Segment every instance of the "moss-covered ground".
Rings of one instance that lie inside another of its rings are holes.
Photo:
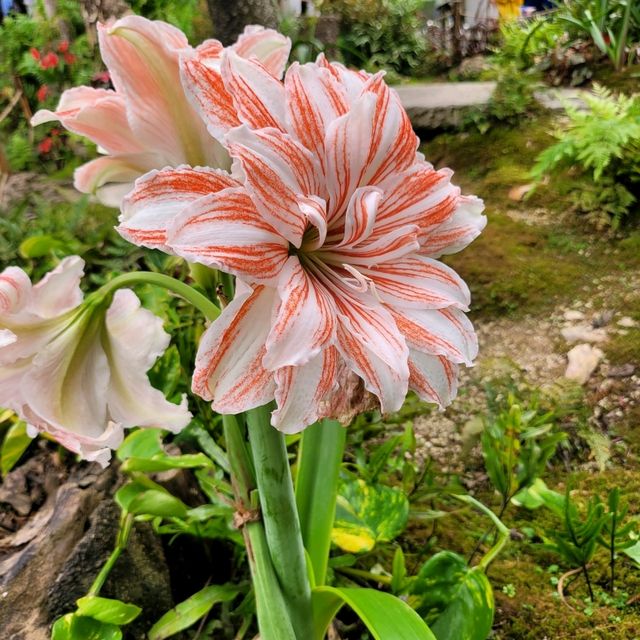
[[[516,332],[519,318],[545,318],[557,308],[570,308],[577,299],[588,300],[591,313],[607,310],[640,321],[640,233],[627,229],[617,234],[595,230],[572,211],[568,192],[571,185],[552,182],[539,186],[522,199],[512,199],[513,189],[532,183],[529,173],[537,154],[551,142],[554,123],[551,115],[542,115],[515,128],[495,127],[487,132],[445,133],[423,143],[422,151],[437,167],[450,166],[456,170],[455,181],[467,192],[484,198],[489,222],[484,234],[465,252],[447,259],[469,283],[473,296],[472,315],[479,324],[511,317]],[[556,516],[544,509],[530,511],[510,505],[502,519],[512,531],[512,540],[488,571],[497,597],[493,638],[500,640],[632,640],[640,637],[640,568],[623,555],[618,562],[615,595],[608,593],[609,568],[606,553],[599,553],[590,568],[597,602],[588,602],[586,584],[581,574],[564,579],[564,602],[558,593],[557,582],[571,567],[541,543],[545,530],[561,526]],[[632,514],[640,512],[637,498],[640,487],[640,408],[628,409],[606,436],[614,443],[612,456],[598,472],[579,443],[571,441],[562,456],[553,461],[545,478],[547,484],[562,493],[569,482],[577,502],[585,504],[594,493],[604,497],[610,489],[619,486]],[[487,529],[487,519],[476,511],[462,508],[448,523],[437,526],[415,526],[406,537],[417,546],[427,541],[431,549],[451,549],[467,556]],[[640,324],[615,334],[601,346],[610,365],[631,364],[640,367]],[[477,496],[497,510],[498,501],[486,478],[478,482]],[[584,393],[585,414],[588,419],[603,394],[587,388]],[[626,380],[615,380],[611,388],[624,400]],[[465,471],[482,473],[482,461],[476,456]]]

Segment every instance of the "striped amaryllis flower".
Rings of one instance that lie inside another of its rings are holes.
[[[417,151],[418,141],[396,94],[384,82],[382,76],[350,71],[321,57],[315,63],[291,66],[280,83],[258,61],[242,59],[231,51],[224,53],[215,91],[209,91],[212,75],[194,58],[182,78],[210,131],[223,141],[234,161],[231,172],[186,166],[145,175],[123,204],[120,231],[135,242],[138,223],[155,215],[168,223],[164,232],[169,250],[186,258],[236,275],[241,280],[236,296],[201,339],[192,388],[220,413],[237,413],[276,400],[271,424],[285,432],[297,432],[322,417],[349,415],[356,391],[375,396],[384,412],[400,409],[409,387],[426,400],[445,406],[456,393],[458,364],[470,364],[478,351],[474,329],[464,313],[469,303],[469,289],[455,272],[436,258],[462,249],[479,234],[486,221],[480,199],[461,196],[447,169],[436,171]],[[141,244],[157,246],[152,239]]]
[[[153,169],[185,163],[228,168],[231,160],[223,147],[208,135],[205,126],[192,107],[182,87],[180,79],[180,60],[195,57],[204,65],[214,68],[219,65],[223,47],[217,40],[207,40],[196,49],[191,48],[184,33],[170,24],[131,15],[109,24],[98,24],[98,32],[101,56],[109,71],[115,91],[82,86],[65,91],[62,95],[56,111],[40,110],[32,118],[32,125],[58,120],[68,130],[88,138],[106,155],[85,164],[76,170],[74,178],[75,188],[84,193],[95,193],[102,202],[110,206],[120,206],[122,198],[131,189],[136,178]],[[290,39],[272,30],[249,26],[231,48],[240,56],[260,60],[274,77],[281,78],[290,48]]]

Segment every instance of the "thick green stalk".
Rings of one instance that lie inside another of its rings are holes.
[[[162,274],[150,272],[134,272],[117,276],[91,295],[97,297],[110,295],[118,289],[136,284],[150,284],[162,287],[177,294],[202,312],[208,320],[214,320],[219,316],[221,311],[212,301],[189,285],[175,278]]]
[[[222,419],[227,452],[231,469],[231,476],[236,502],[236,508],[239,516],[248,518],[242,529],[247,551],[256,601],[256,606],[261,639],[266,640],[297,640],[271,559],[262,521],[252,518],[251,512],[257,509],[257,505],[252,504],[251,495],[255,488],[253,469],[240,424],[236,416],[224,415]]]
[[[310,559],[316,586],[321,586],[325,583],[331,540],[331,532],[334,520],[340,467],[343,459],[346,436],[346,430],[338,421],[324,420],[307,428],[303,433],[299,447],[295,492],[303,542]]]
[[[114,549],[93,582],[88,593],[89,596],[97,596],[122,552],[127,546],[133,524],[133,515],[126,512],[121,513],[120,525],[116,545]]]
[[[266,536],[272,562],[281,587],[298,640],[307,640],[313,636],[310,584],[291,477],[284,436],[270,425],[271,406],[267,405],[246,412],[249,437]]]

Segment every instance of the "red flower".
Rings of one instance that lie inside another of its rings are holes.
[[[40,62],[41,69],[47,69],[55,67],[58,65],[59,59],[57,55],[53,52],[49,52],[43,56]]]
[[[38,152],[41,154],[46,154],[50,152],[52,148],[53,144],[52,138],[48,137],[41,141],[38,145]]]
[[[63,53],[63,54],[69,51],[69,42],[66,40],[63,41],[58,44],[58,52]]]
[[[56,136],[60,135],[61,131],[59,128],[52,128],[50,132],[52,136]]]
[[[31,48],[30,51],[30,53],[32,57],[35,61],[39,61],[41,56],[40,57],[40,52],[35,48]]]
[[[75,55],[71,53],[65,52],[63,56],[64,60],[66,64],[70,65],[74,64],[76,60],[76,56]]]
[[[38,101],[42,102],[46,99],[49,94],[49,89],[47,85],[45,84],[40,87],[37,92],[36,96]]]

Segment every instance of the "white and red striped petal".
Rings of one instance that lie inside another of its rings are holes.
[[[265,404],[273,399],[275,390],[274,374],[263,367],[262,362],[265,352],[265,343],[271,325],[266,319],[271,317],[275,300],[275,290],[258,285],[254,291],[247,291],[237,296],[223,311],[221,315],[206,331],[199,346],[192,386],[194,392],[205,400],[211,400],[214,411],[235,414]]]
[[[190,102],[205,123],[208,131],[216,139],[222,141],[227,132],[241,123],[231,96],[225,86],[219,70],[206,63],[206,58],[200,57],[197,50],[195,53],[184,53],[180,59],[180,77],[186,94]],[[208,52],[202,52],[205,57]]]
[[[408,389],[408,368],[405,354],[404,365],[400,371],[391,366],[365,345],[356,333],[352,331],[348,323],[340,323],[337,332],[337,349],[352,371],[362,378],[365,388],[379,399],[381,410],[386,413],[399,410],[403,403]]]
[[[429,355],[412,349],[409,358],[409,368],[410,372],[409,387],[417,393],[422,400],[435,403],[443,408],[449,405],[457,394],[458,376],[458,365],[450,362],[446,357]]]
[[[456,210],[444,223],[425,234],[421,242],[422,246],[421,253],[433,257],[455,253],[463,249],[474,240],[482,231],[486,225],[488,219],[483,214],[484,206],[483,201],[473,196],[462,196],[458,198]]]
[[[383,196],[383,192],[376,187],[366,186],[355,190],[349,202],[346,213],[344,223],[344,233],[343,238],[337,247],[352,247],[365,241],[369,238],[373,231],[376,221],[377,212],[380,201]]]
[[[337,118],[347,113],[348,105],[345,89],[328,69],[312,64],[300,65],[296,62],[288,69],[285,80],[287,115],[288,128],[303,144],[319,158],[324,168],[325,138],[328,125]]]
[[[123,201],[120,223],[117,229],[120,234],[134,244],[151,248],[167,248],[167,229],[185,206],[207,195],[232,187],[238,187],[239,183],[224,171],[206,168],[181,166],[175,169],[166,168],[160,171],[151,171],[136,181],[135,188]]]
[[[310,153],[288,135],[272,128],[253,131],[244,126],[239,127],[228,134],[226,139],[230,154],[237,162],[233,169],[234,175],[242,174],[245,186],[250,194],[258,210],[267,222],[296,247],[300,247],[307,224],[307,217],[302,213],[298,201],[299,195],[317,195],[319,172]]]
[[[266,341],[266,353],[263,363],[269,369],[274,370],[287,366],[297,366],[304,365],[335,340],[335,307],[332,297],[323,284],[311,275],[301,264],[298,256],[291,256],[282,271],[278,285],[278,291],[280,302],[271,330]]]
[[[274,78],[264,66],[255,59],[248,60],[237,55],[233,50],[227,49],[223,55],[221,69],[221,73],[227,91],[231,94],[239,119],[253,129],[272,127],[285,131],[285,92],[282,83]]]
[[[458,200],[459,189],[450,183],[451,170],[445,169],[437,171],[426,163],[417,163],[405,171],[390,176],[378,186],[384,191],[384,196],[378,208],[376,234],[385,234],[400,226],[415,224],[421,229],[420,237],[432,231],[434,227],[443,223],[453,214]]]
[[[463,311],[455,308],[436,310],[405,307],[401,309],[390,309],[400,332],[404,335],[409,347],[431,355],[440,355],[444,356],[453,362],[471,365],[477,355],[478,347],[477,338],[471,323]]]
[[[413,130],[410,120],[404,109],[396,92],[384,82],[382,73],[378,73],[369,80],[363,88],[363,92],[375,94],[376,98],[376,106],[374,115],[372,137],[369,153],[366,163],[366,172],[364,178],[367,184],[377,185],[388,176],[396,174],[410,167],[414,162],[419,141]]]
[[[278,79],[282,78],[291,48],[291,42],[289,38],[272,29],[267,29],[257,25],[248,25],[231,48],[241,57],[249,59],[254,58],[258,60],[271,75]]]
[[[276,384],[275,397],[277,408],[272,415],[271,422],[274,427],[287,434],[297,433],[327,415],[328,404],[327,399],[337,386],[338,360],[340,356],[334,347],[328,347],[301,366],[284,367],[275,371],[275,380]]]
[[[453,269],[435,260],[415,255],[396,259],[372,268],[361,268],[362,273],[373,281],[377,293],[383,301],[401,307],[420,307],[426,309],[442,309],[451,306],[467,310],[470,300],[469,288]]]
[[[352,194],[361,184],[367,168],[367,162],[372,141],[373,124],[376,105],[376,96],[368,91],[354,103],[348,113],[333,120],[327,128],[325,139],[325,160],[324,164],[329,195],[328,206],[328,218],[329,224],[343,216]]]
[[[269,282],[278,277],[288,258],[288,244],[257,212],[251,200],[242,188],[233,187],[201,198],[194,202],[172,221],[167,232],[167,244],[170,250],[190,261],[221,269],[253,282]]]

